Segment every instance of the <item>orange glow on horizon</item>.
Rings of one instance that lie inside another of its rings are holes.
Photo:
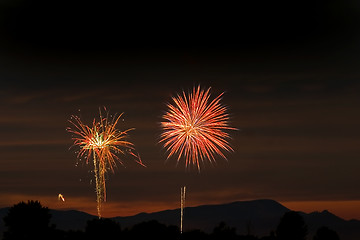
[[[74,197],[70,195],[67,196],[66,202],[59,201],[58,196],[54,195],[49,196],[10,194],[8,194],[3,196],[6,201],[1,202],[0,207],[10,207],[22,201],[33,200],[38,200],[46,208],[60,210],[79,210],[90,214],[96,216],[97,212],[94,206],[95,199],[91,197]],[[279,203],[288,208],[295,211],[301,211],[307,213],[318,211],[319,212],[326,210],[337,216],[346,220],[356,219],[360,219],[360,200],[342,200],[340,201],[279,201]],[[172,209],[180,208],[179,202],[175,198],[174,201],[136,201],[118,202],[108,201],[104,207],[102,216],[106,218],[121,216],[131,216],[143,212],[149,213]],[[210,204],[223,204],[225,201],[208,202],[192,199],[187,206],[192,207]]]
[[[279,203],[288,208],[295,211],[299,211],[307,213],[316,212],[321,212],[326,210],[339,217],[345,220],[360,219],[360,200],[353,200],[349,201],[281,201]],[[145,201],[133,202],[107,202],[106,206],[104,209],[104,217],[131,216],[143,212],[149,213],[172,209],[180,208],[179,202],[175,200],[174,202],[149,202]],[[78,204],[74,204],[74,208],[95,215],[97,214],[93,207],[93,201],[89,201],[88,204],[84,203],[84,199],[79,199]],[[224,202],[202,202],[193,201],[186,207],[192,207],[210,204],[224,204]]]

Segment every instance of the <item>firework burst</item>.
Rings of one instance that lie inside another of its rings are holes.
[[[139,156],[133,153],[134,148],[134,144],[126,140],[128,136],[128,132],[134,129],[128,129],[124,131],[120,131],[116,127],[122,115],[123,114],[109,115],[108,111],[104,108],[106,113],[105,117],[99,109],[99,120],[94,119],[91,126],[84,124],[78,116],[72,116],[70,122],[72,126],[67,128],[67,131],[73,134],[72,140],[74,141],[73,146],[77,146],[81,149],[78,152],[77,156],[79,160],[85,159],[87,165],[92,159],[96,184],[97,204],[97,208],[99,219],[101,215],[102,202],[106,202],[106,187],[105,174],[109,171],[114,172],[114,167],[116,166],[116,162],[123,164],[122,160],[117,156],[120,154],[124,155],[128,153],[136,158],[136,162],[144,166]]]
[[[185,167],[192,165],[197,167],[200,172],[200,164],[206,160],[210,162],[215,162],[215,156],[218,155],[225,159],[224,151],[233,151],[228,142],[231,136],[224,130],[237,130],[228,125],[229,117],[226,107],[220,104],[223,93],[210,101],[210,87],[205,91],[198,86],[193,88],[193,91],[187,95],[183,92],[182,94],[172,98],[174,104],[167,104],[168,110],[163,116],[164,121],[161,124],[163,132],[160,137],[160,141],[168,153],[167,159],[176,154],[178,163],[183,156],[185,160]]]

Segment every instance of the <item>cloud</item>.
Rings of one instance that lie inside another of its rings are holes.
[[[13,147],[18,146],[16,147],[27,146],[41,146],[60,145],[62,146],[70,144],[69,143],[69,141],[63,140],[53,139],[35,140],[24,140],[22,139],[17,141],[18,140],[10,141],[6,140],[0,141],[0,147]]]

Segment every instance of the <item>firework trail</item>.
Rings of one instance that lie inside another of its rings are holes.
[[[97,212],[100,219],[101,215],[102,203],[106,201],[106,186],[105,175],[109,170],[114,173],[114,168],[116,165],[116,161],[123,165],[122,160],[118,157],[118,153],[124,155],[128,153],[136,158],[138,163],[144,166],[139,156],[134,154],[131,150],[134,150],[134,145],[130,142],[126,140],[129,131],[134,129],[128,129],[124,131],[120,131],[116,127],[122,115],[122,114],[109,115],[109,112],[104,108],[106,115],[102,115],[101,108],[99,111],[99,120],[94,119],[91,126],[83,124],[79,116],[72,116],[70,121],[72,127],[67,128],[67,131],[73,134],[72,140],[74,141],[73,146],[77,146],[81,149],[78,152],[77,156],[79,160],[85,157],[87,165],[92,160],[94,169],[94,173],[96,185],[97,203]]]
[[[172,98],[174,104],[167,104],[168,110],[163,116],[163,121],[161,124],[163,131],[160,137],[160,143],[162,143],[168,154],[167,159],[177,154],[177,164],[183,157],[185,160],[185,167],[195,166],[200,173],[200,165],[207,161],[211,163],[215,162],[215,156],[218,155],[225,159],[224,151],[233,151],[227,140],[230,139],[230,135],[224,131],[237,129],[229,126],[229,117],[226,107],[220,104],[223,93],[210,101],[210,88],[203,90],[199,86],[194,88],[187,96],[185,92]],[[182,234],[183,226],[183,217],[185,202],[186,185],[181,188],[181,211],[180,228]]]
[[[180,230],[182,234],[183,231],[183,215],[185,204],[185,198],[186,190],[186,186],[182,187],[181,188],[181,213],[180,226]]]

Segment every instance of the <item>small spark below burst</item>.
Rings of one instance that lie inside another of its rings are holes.
[[[59,202],[60,200],[64,202],[65,202],[65,199],[62,194],[58,194],[58,198]]]

